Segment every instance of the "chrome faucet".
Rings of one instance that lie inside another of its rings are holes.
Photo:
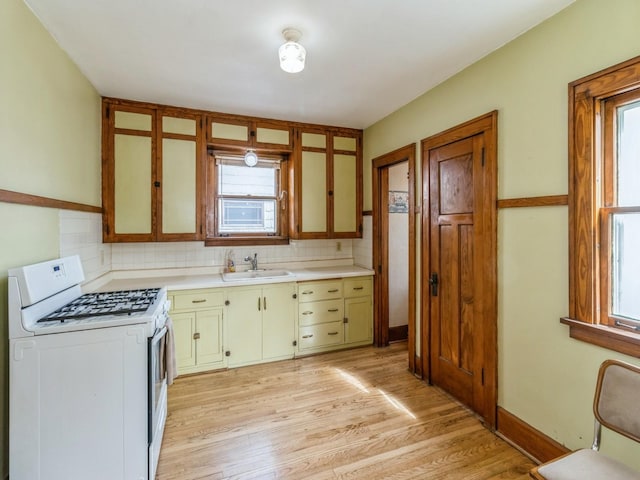
[[[254,253],[253,259],[250,254],[244,258],[244,261],[246,261],[250,262],[251,266],[251,270],[257,271],[258,269],[258,262],[257,253]]]

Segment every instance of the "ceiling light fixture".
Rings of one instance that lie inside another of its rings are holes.
[[[304,47],[298,43],[297,43],[301,36],[301,34],[297,29],[287,28],[282,32],[286,42],[281,46],[278,51],[281,69],[289,73],[297,73],[303,70],[305,65],[306,51]]]
[[[247,166],[251,167],[255,166],[258,162],[258,158],[257,154],[253,151],[249,150],[245,153],[244,158],[244,162]]]

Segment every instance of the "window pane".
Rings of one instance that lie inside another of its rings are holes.
[[[638,181],[640,178],[640,101],[618,108],[617,119],[618,130],[617,175],[617,206],[640,206],[640,188],[638,188]]]
[[[276,200],[251,200],[219,199],[219,213],[220,211],[218,226],[220,233],[276,233]]]
[[[275,197],[277,188],[276,175],[277,170],[274,168],[257,166],[253,167],[230,165],[219,165],[219,186],[218,191],[219,195],[267,196]]]
[[[617,316],[640,320],[640,248],[640,213],[621,213],[612,215],[612,268],[611,291],[612,313]]]

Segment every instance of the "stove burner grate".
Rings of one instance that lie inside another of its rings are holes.
[[[120,291],[91,293],[83,295],[45,317],[41,318],[38,322],[58,321],[63,322],[69,319],[80,319],[98,316],[115,315],[128,315],[146,311],[155,300],[161,288],[152,288],[150,289],[126,290]]]

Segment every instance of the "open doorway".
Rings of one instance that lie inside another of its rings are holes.
[[[373,266],[376,271],[375,288],[374,341],[377,346],[386,346],[391,341],[407,339],[409,370],[416,373],[415,294],[416,277],[415,272],[416,255],[415,246],[415,167],[416,145],[412,144],[373,159]]]

